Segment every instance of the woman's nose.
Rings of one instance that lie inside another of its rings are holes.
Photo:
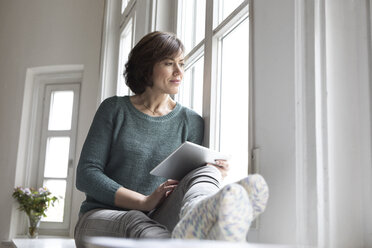
[[[174,69],[174,73],[173,71],[174,75],[181,75],[183,71],[182,72],[182,68],[178,65],[176,65]]]

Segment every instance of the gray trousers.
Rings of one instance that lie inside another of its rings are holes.
[[[220,187],[221,174],[217,169],[212,166],[203,166],[187,174],[179,183],[175,190],[165,200],[158,208],[147,214],[137,210],[123,211],[104,209],[94,209],[80,216],[76,226],[74,235],[75,241],[77,247],[84,247],[84,238],[90,236],[103,236],[133,238],[142,238],[163,239],[170,238],[172,231],[179,220],[179,216],[181,209],[188,209],[197,200],[216,193]]]

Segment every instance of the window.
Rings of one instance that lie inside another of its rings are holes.
[[[125,67],[125,65],[128,60],[128,56],[130,51],[132,47],[132,31],[133,27],[132,20],[131,18],[130,20],[124,29],[121,35],[120,40],[119,60],[118,62],[119,66],[118,71],[118,78],[117,95],[120,96],[128,95],[130,94],[130,90],[128,86],[126,85],[125,80],[123,75]]]
[[[127,7],[129,0],[122,0],[121,9],[121,13],[124,13],[126,7]]]
[[[188,63],[190,67],[186,67],[183,82],[180,87],[179,94],[177,94],[177,100],[185,106],[187,106],[194,110],[199,114],[202,115],[202,109],[203,87],[203,73],[204,59],[201,55],[196,61],[192,63]]]
[[[233,156],[231,161],[232,168],[229,174],[229,181],[235,181],[248,172],[248,159],[249,155],[248,138],[248,125],[249,99],[248,95],[249,91],[248,69],[248,19],[246,19],[234,29],[220,39],[220,44],[221,48],[220,55],[221,61],[220,66],[220,96],[219,127],[219,149]]]
[[[219,24],[229,16],[238,6],[244,2],[244,0],[219,0],[218,3],[218,24]]]
[[[192,1],[178,0],[178,23],[177,32],[179,37],[184,41],[186,49],[186,67],[184,81],[177,98],[182,104],[191,108],[205,117],[207,123],[205,145],[232,155],[230,175],[226,178],[225,183],[235,181],[247,175],[250,150],[249,143],[249,93],[249,33],[248,0],[222,0]]]
[[[204,60],[204,53],[203,49],[205,32],[205,16],[206,0],[179,0],[179,11],[180,13],[178,21],[178,35],[185,45],[185,51],[186,65],[183,83],[180,88],[179,93],[176,97],[176,100],[180,102],[185,106],[190,107],[202,116],[203,88]]]
[[[124,73],[125,65],[128,60],[128,56],[133,46],[134,29],[135,17],[135,10],[134,5],[137,4],[133,1],[122,1],[124,8],[122,11],[122,17],[120,35],[119,61],[118,62],[118,78],[116,94],[119,96],[130,95],[131,93],[130,88],[126,85],[123,73]]]
[[[206,0],[180,0],[179,2],[181,15],[178,21],[180,25],[178,25],[178,33],[185,46],[186,54],[190,52],[196,45],[204,39],[205,31],[205,14]]]
[[[76,146],[77,120],[79,105],[80,87],[83,77],[84,65],[56,65],[39,67],[27,68],[20,131],[21,132],[18,150],[17,173],[17,180],[21,185],[35,187],[47,186],[55,196],[62,196],[54,208],[48,208],[47,217],[42,219],[39,234],[46,235],[68,236],[74,228],[71,224],[71,219],[76,218],[76,213],[72,213],[75,206],[72,202],[72,194],[74,182],[74,173],[77,162],[75,150]],[[17,233],[22,235],[26,227],[26,219],[22,214],[14,226]]]
[[[79,97],[79,84],[46,84],[45,87],[43,101],[43,109],[41,127],[41,133],[38,178],[37,182],[39,186],[46,186],[53,194],[59,198],[54,207],[50,207],[46,213],[47,217],[42,217],[42,229],[69,229],[71,197],[73,184],[73,176],[74,170],[73,165],[73,161],[75,157],[75,143],[76,135],[77,113]]]

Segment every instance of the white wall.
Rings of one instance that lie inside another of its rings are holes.
[[[296,243],[295,217],[295,135],[294,52],[294,0],[259,0],[253,2],[253,32],[253,109],[254,147],[260,148],[260,173],[266,178],[270,191],[270,196],[267,208],[260,221],[260,228],[258,233],[252,232],[250,239],[262,242],[277,243]]]
[[[351,1],[345,0],[319,0],[314,2],[305,0],[258,0],[253,2],[252,30],[253,40],[253,70],[254,146],[260,148],[260,172],[266,179],[270,188],[270,198],[266,212],[262,215],[259,231],[251,231],[250,240],[268,243],[296,243],[300,245],[319,245],[319,247],[371,247],[371,230],[372,222],[370,209],[372,205],[371,168],[371,65],[372,58],[371,49],[370,2],[366,0]],[[303,24],[299,23],[297,6],[301,3],[306,8],[302,14]],[[305,88],[305,94],[300,98],[297,90],[301,86]],[[320,108],[316,108],[314,98],[323,101]],[[305,123],[298,122],[298,117],[305,113]],[[315,129],[324,131],[319,133],[315,144]],[[298,152],[299,144],[305,148],[303,154]],[[303,46],[303,57],[299,56],[299,46]],[[298,129],[303,129],[304,137],[299,137]],[[297,109],[300,104],[304,104],[302,113]],[[303,32],[303,39],[297,37],[298,32]],[[303,79],[297,74],[303,69]],[[315,125],[315,118],[323,118]],[[307,181],[301,183],[301,175]],[[302,69],[298,62],[304,63]],[[301,190],[307,195],[302,197]],[[315,145],[319,146],[315,154]],[[300,221],[307,221],[305,225]],[[321,76],[315,77],[320,72]],[[318,215],[322,217],[316,220]]]
[[[45,1],[41,0],[14,0],[12,1],[0,1],[0,126],[0,189],[0,240],[6,240],[10,238],[10,226],[12,209],[14,201],[11,196],[13,188],[19,182],[15,182],[16,160],[18,145],[21,114],[26,72],[27,68],[50,65],[79,64],[84,65],[85,71],[81,89],[80,108],[78,124],[77,154],[79,154],[96,108],[97,93],[99,81],[99,64],[101,41],[101,35],[104,7],[104,0],[66,0],[62,1],[54,0]],[[82,197],[75,192],[74,201],[81,201]],[[77,215],[78,209],[73,209],[73,215]]]
[[[326,23],[325,21],[326,70],[327,101],[328,163],[329,185],[329,247],[371,247],[371,226],[372,222],[371,215],[371,177],[372,173],[371,160],[371,100],[371,42],[369,22],[371,17],[368,8],[369,1],[327,0],[325,4]]]

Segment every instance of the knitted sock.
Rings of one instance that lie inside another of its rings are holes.
[[[215,194],[201,200],[194,205],[190,210],[186,211],[172,232],[172,238],[195,239],[204,239],[240,241],[244,241],[250,225],[252,217],[252,208],[244,188],[237,184],[229,184]]]
[[[253,219],[254,219],[265,210],[269,195],[269,191],[268,186],[266,182],[262,176],[258,174],[252,174],[247,177],[237,182],[237,184],[241,185],[246,191],[253,208]]]
[[[246,236],[251,224],[253,220],[253,212],[252,205],[245,191],[240,195],[235,195],[235,198],[231,200],[234,201],[234,211],[225,211],[225,209],[230,209],[232,202],[224,200],[220,203],[220,207],[218,215],[218,221],[216,221],[210,230],[208,234],[206,239],[214,240],[218,240],[233,241],[242,242],[246,241]],[[230,184],[234,187],[240,185],[236,184]]]

